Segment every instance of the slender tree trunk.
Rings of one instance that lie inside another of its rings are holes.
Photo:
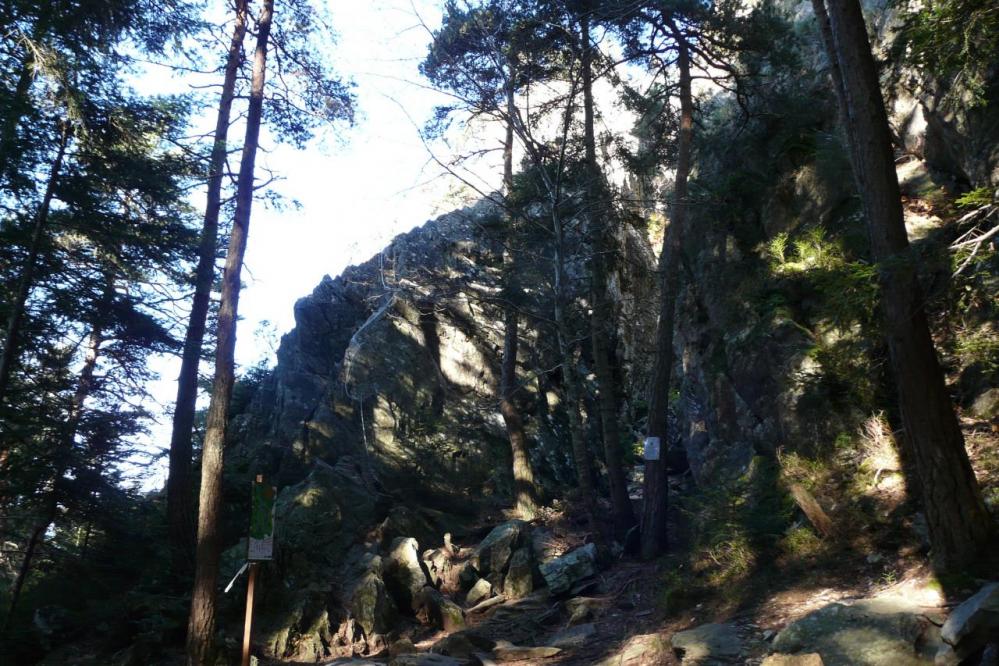
[[[0,636],[6,635],[10,627],[15,612],[20,600],[24,585],[28,578],[38,545],[55,516],[56,506],[47,507],[43,519],[39,520],[32,532],[26,545],[22,561],[12,587],[10,600]]]
[[[511,447],[516,509],[518,516],[526,520],[531,520],[535,517],[538,505],[537,489],[527,449],[527,440],[521,415],[515,403],[515,394],[517,389],[516,366],[519,337],[519,315],[516,302],[520,295],[520,286],[516,276],[516,268],[512,249],[514,240],[513,217],[511,213],[505,247],[503,251],[504,305],[504,340],[500,387],[500,410],[504,421]],[[508,198],[513,189],[513,156],[515,100],[514,86],[517,74],[516,63],[510,62],[506,90],[507,118],[503,153],[504,159],[504,185]]]
[[[69,137],[69,125],[63,125],[57,153],[52,165],[45,191],[37,213],[28,252],[11,308],[5,332],[3,352],[0,358],[0,420],[4,420],[4,409],[11,376],[17,358],[21,326],[23,322],[26,304],[34,283],[34,276],[54,193],[61,171]],[[5,478],[9,452],[4,438],[0,438],[0,478]],[[0,499],[6,500],[6,494],[0,485]]]
[[[103,326],[97,323],[88,338],[87,350],[65,425],[56,452],[56,470],[52,480],[52,487],[46,500],[41,519],[36,524],[26,545],[25,552],[11,591],[10,601],[2,633],[6,633],[20,600],[24,585],[29,577],[38,545],[57,516],[58,505],[66,472],[70,466],[73,448],[85,402],[93,390],[96,366],[100,355],[100,346],[103,341]],[[105,290],[104,299],[105,304],[110,305],[110,300],[113,296],[113,287]],[[104,313],[98,313],[99,320]]]
[[[993,532],[993,525],[968,459],[962,435],[933,345],[914,262],[909,249],[886,111],[860,5],[856,0],[826,0],[831,46],[828,59],[838,67],[837,91],[842,97],[854,169],[867,220],[872,253],[878,265],[881,300],[905,437],[911,448],[929,527],[934,565],[941,569],[956,570],[969,566],[985,554]]]
[[[261,123],[268,43],[274,4],[273,0],[264,0],[257,26],[257,37],[246,132],[237,184],[236,207],[222,284],[214,381],[206,428],[202,464],[195,575],[187,637],[188,665],[205,666],[213,662],[216,613],[216,590],[220,552],[219,516],[222,496],[223,452],[226,436],[229,406],[234,382],[234,354],[241,271],[246,247],[254,189],[254,167]]]
[[[650,389],[647,437],[659,439],[660,445],[658,459],[645,461],[644,498],[642,525],[641,554],[643,558],[653,558],[663,553],[668,545],[667,521],[668,503],[668,485],[666,455],[668,420],[668,402],[672,370],[675,360],[673,345],[676,303],[678,298],[680,281],[680,257],[687,214],[688,179],[690,170],[693,132],[693,109],[689,50],[683,35],[673,25],[673,33],[678,47],[679,91],[681,109],[677,167],[670,223],[664,238],[659,261],[660,287],[660,309],[657,328],[655,358]]]
[[[514,402],[514,395],[516,391],[516,357],[518,346],[518,314],[515,307],[506,306],[504,314],[505,330],[502,368],[501,369],[501,391],[500,408],[507,431],[511,447],[516,503],[516,511],[519,517],[525,520],[532,520],[535,516],[538,506],[537,489],[528,454],[526,436],[521,416]]]
[[[179,582],[188,577],[193,569],[194,525],[191,490],[192,468],[192,438],[198,390],[198,374],[215,271],[222,184],[227,153],[227,137],[237,76],[242,57],[242,49],[246,32],[247,0],[239,0],[236,7],[235,23],[227,59],[210,160],[207,201],[199,246],[194,295],[183,351],[169,453],[169,474],[167,482],[167,511],[174,579]]]
[[[554,314],[557,341],[560,358],[560,367],[566,403],[566,410],[569,422],[571,445],[579,490],[590,521],[594,520],[595,506],[595,495],[593,481],[593,469],[590,452],[585,438],[580,410],[581,394],[571,341],[571,336],[565,314],[565,293],[564,226],[558,213],[557,200],[553,206],[552,220],[555,239],[555,276]]]
[[[596,158],[592,85],[592,46],[590,42],[588,14],[584,13],[580,20],[580,43],[582,86],[584,105],[584,144],[588,178],[586,193],[590,232],[592,236],[591,281],[593,312],[591,319],[591,331],[595,373],[599,389],[598,401],[616,534],[620,537],[636,522],[627,489],[627,484],[622,461],[619,421],[618,391],[614,371],[616,354],[612,344],[613,309],[607,294],[608,267],[607,258],[610,253],[609,233],[606,207],[601,200],[603,196],[600,171]]]

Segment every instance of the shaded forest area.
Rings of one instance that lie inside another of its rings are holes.
[[[438,20],[413,14],[414,28],[428,34],[419,81],[449,99],[419,130],[431,161],[463,191],[469,204],[398,237],[376,257],[323,282],[295,304],[296,327],[282,338],[276,366],[237,371],[234,357],[243,264],[256,202],[282,205],[256,155],[274,141],[309,150],[321,132],[351,133],[356,103],[353,84],[332,69],[326,49],[336,28],[310,0],[36,2],[12,0],[0,7],[0,322],[0,659],[10,664],[238,664],[251,484],[260,474],[276,487],[276,556],[260,564],[253,657],[265,663],[657,663],[991,663],[999,649],[999,550],[999,13],[989,0],[884,1],[446,0]],[[166,354],[179,360],[170,442],[154,442],[169,462],[164,488],[140,493],[134,477],[159,462],[150,451],[152,360]],[[131,84],[152,64],[211,81],[186,95],[143,96]],[[820,629],[831,606],[876,637],[837,642],[838,628]],[[777,662],[769,654],[816,655],[819,661]]]

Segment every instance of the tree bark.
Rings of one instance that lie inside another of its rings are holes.
[[[587,177],[585,193],[592,245],[592,255],[590,263],[592,299],[591,333],[595,372],[598,385],[598,402],[616,534],[620,537],[636,523],[628,492],[622,460],[619,426],[618,389],[614,372],[616,356],[612,343],[613,309],[607,294],[607,257],[611,252],[606,207],[602,201],[601,173],[596,158],[592,85],[592,46],[590,41],[588,13],[583,13],[580,19],[580,50],[584,116],[584,142]]]
[[[660,309],[657,328],[655,357],[652,382],[650,388],[647,436],[659,439],[660,444],[658,460],[645,460],[644,493],[641,545],[641,556],[647,559],[661,555],[668,547],[667,515],[668,511],[668,486],[666,452],[668,436],[668,403],[673,365],[676,361],[673,346],[676,303],[678,298],[681,274],[680,258],[687,215],[688,181],[691,163],[693,131],[693,109],[689,49],[683,35],[671,20],[671,27],[677,44],[679,77],[680,119],[677,166],[670,223],[664,238],[659,262],[660,284]]]
[[[500,409],[510,442],[512,457],[512,467],[517,515],[524,520],[531,520],[535,517],[538,505],[537,489],[527,449],[527,440],[521,415],[514,401],[517,388],[516,367],[518,349],[519,317],[516,301],[520,294],[520,286],[517,280],[515,263],[513,255],[513,217],[511,213],[505,247],[503,251],[504,306],[504,340],[500,387]],[[508,198],[513,191],[513,156],[515,100],[516,63],[510,62],[508,70],[508,79],[506,87],[506,107],[507,117],[504,144],[504,185]]]
[[[55,506],[47,507],[44,518],[36,524],[26,545],[23,558],[11,590],[11,596],[3,626],[0,632],[0,636],[6,635],[10,627],[15,612],[19,603],[25,582],[27,581],[38,545],[55,516]]]
[[[504,314],[505,327],[503,357],[501,373],[501,391],[500,408],[510,441],[516,502],[516,511],[519,517],[525,520],[531,520],[535,517],[538,505],[537,489],[527,449],[527,443],[522,418],[514,402],[514,395],[516,391],[516,357],[518,346],[518,314],[515,307],[506,306]]]
[[[34,284],[34,275],[55,191],[62,167],[69,138],[69,126],[63,125],[57,153],[52,165],[44,194],[37,213],[25,263],[22,270],[14,300],[12,304],[5,332],[3,352],[0,358],[0,418],[2,418],[11,376],[17,357],[20,333],[27,301]],[[0,458],[5,461],[8,453],[6,446],[0,437]]]
[[[209,166],[207,200],[200,240],[192,306],[183,349],[169,453],[169,473],[167,483],[167,513],[172,559],[172,574],[176,581],[187,579],[193,569],[194,521],[191,492],[192,464],[192,438],[198,390],[198,373],[206,327],[211,291],[214,281],[222,184],[227,153],[227,138],[237,77],[242,57],[242,48],[246,32],[247,0],[239,0],[236,7],[235,23],[228,53]]]
[[[565,297],[564,226],[558,213],[557,202],[553,207],[552,217],[555,240],[555,280],[554,315],[562,381],[564,390],[574,464],[577,475],[577,483],[589,520],[593,522],[595,510],[595,496],[593,480],[593,470],[590,451],[585,438],[580,408],[581,394],[578,375],[575,370],[575,361],[573,353],[572,337],[565,315]]]
[[[881,302],[906,441],[911,449],[928,522],[934,566],[946,570],[960,570],[982,558],[993,535],[992,521],[986,509],[966,452],[962,435],[933,345],[914,262],[909,249],[887,117],[862,12],[858,0],[825,0],[831,39],[829,58],[842,75],[837,91],[841,96],[856,177],[868,225],[872,253],[878,267]]]
[[[229,406],[234,382],[234,356],[241,271],[246,247],[254,189],[254,167],[261,123],[268,43],[274,6],[273,0],[264,0],[257,24],[257,36],[246,130],[237,185],[236,208],[223,277],[213,387],[207,422],[202,463],[195,574],[187,637],[187,657],[189,666],[207,666],[213,662],[216,615],[216,590],[220,552],[219,516],[222,496],[223,453],[226,436]]]
[[[57,516],[60,497],[65,475],[71,464],[73,448],[84,404],[93,389],[97,362],[100,356],[100,346],[103,342],[103,326],[97,322],[88,339],[87,350],[65,425],[56,450],[56,469],[52,479],[52,488],[46,501],[41,519],[36,524],[26,545],[25,553],[13,585],[8,610],[1,633],[6,633],[20,600],[24,585],[29,577],[38,545]],[[104,294],[104,304],[109,305],[113,295],[113,283],[109,282]],[[103,313],[98,313],[98,319],[102,318]]]

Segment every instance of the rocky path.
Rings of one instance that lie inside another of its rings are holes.
[[[446,539],[440,548],[421,550],[415,539],[399,537],[366,575],[385,584],[371,586],[371,597],[356,606],[356,624],[374,627],[379,606],[391,602],[397,612],[389,632],[346,647],[347,655],[320,663],[331,665],[455,666],[499,663],[615,666],[717,664],[825,666],[913,666],[925,664],[994,664],[999,633],[999,583],[987,584],[963,604],[947,603],[921,570],[889,585],[842,573],[828,575],[825,587],[814,584],[821,579],[802,579],[731,613],[706,601],[678,614],[662,607],[659,583],[665,576],[662,562],[644,563],[625,558],[619,551],[597,547],[582,530],[570,528],[564,520],[540,522],[503,521],[477,544],[463,546]]]

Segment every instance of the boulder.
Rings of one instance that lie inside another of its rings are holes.
[[[464,614],[461,608],[434,588],[428,586],[423,588],[417,595],[415,603],[421,617],[425,616],[426,621],[432,626],[439,627],[449,633],[465,629]]]
[[[423,560],[430,577],[431,583],[436,587],[441,587],[449,573],[451,569],[451,555],[449,551],[444,548],[425,551],[423,555]]]
[[[501,641],[496,644],[492,651],[494,658],[499,662],[511,662],[543,659],[555,656],[561,653],[561,649],[556,647],[544,646],[527,647],[514,645],[506,641]]]
[[[832,603],[809,614],[784,628],[774,639],[773,646],[776,651],[784,653],[819,653],[825,666],[896,666],[932,663],[936,649],[932,634],[933,627],[922,615],[922,608],[902,600],[873,598],[859,601],[851,605]]]
[[[556,633],[547,643],[552,646],[562,648],[577,648],[583,646],[593,638],[596,634],[596,626],[592,623],[586,623],[564,629]]]
[[[974,595],[953,610],[941,629],[941,638],[953,652],[959,662],[985,645],[990,639],[994,639],[999,632],[999,581],[984,586]],[[945,648],[938,655],[938,661],[953,660],[949,655],[950,651]]]
[[[400,537],[393,540],[390,551],[385,560],[383,577],[387,587],[400,608],[416,611],[419,607],[416,603],[416,597],[424,587],[430,583],[430,579],[425,567],[419,556],[419,548],[416,540],[409,537]]]
[[[458,573],[458,583],[461,590],[470,590],[477,582],[480,578],[476,569],[470,561],[464,563],[461,567]]]
[[[571,589],[574,584],[597,573],[597,552],[596,547],[593,543],[589,543],[562,556],[541,564],[539,568],[542,575],[552,594],[561,594]]]
[[[770,655],[764,659],[760,666],[824,666],[823,660],[819,654],[815,653],[787,655],[789,654],[774,654]]]
[[[554,533],[550,530],[541,526],[532,528],[530,538],[530,546],[536,562],[545,562],[554,559],[559,555],[559,542]]]
[[[391,629],[396,617],[396,608],[388,593],[384,583],[376,570],[370,570],[355,582],[347,596],[347,601],[346,605],[351,615],[367,636],[375,634],[385,634]]]
[[[971,409],[971,413],[974,417],[987,420],[992,419],[999,418],[999,388],[990,388],[977,396],[972,405]]]
[[[412,641],[408,638],[402,638],[392,643],[388,648],[389,656],[394,657],[405,654],[410,654],[418,652]]]
[[[345,645],[361,639],[365,642],[391,624],[393,600],[387,596],[377,556],[369,551],[365,543],[372,526],[378,524],[382,511],[376,496],[354,472],[350,456],[343,456],[334,467],[316,460],[303,480],[283,486],[276,501],[276,540],[281,546],[281,556],[272,563],[274,578],[282,583],[259,609],[255,620],[257,641],[266,658],[312,660],[328,658],[331,640],[343,640]],[[225,569],[234,572],[246,557],[244,545],[227,550],[223,556]],[[227,464],[237,464],[240,456],[237,450]],[[345,617],[351,618],[348,626],[340,627]]]
[[[599,662],[597,666],[644,666],[655,664],[667,663],[669,652],[665,639],[659,634],[652,634],[638,635],[631,638],[614,654]]]
[[[472,587],[467,594],[466,599],[466,606],[471,607],[476,605],[483,600],[491,596],[493,589],[491,583],[484,579],[479,579]]]
[[[533,590],[533,570],[531,552],[529,548],[525,547],[515,551],[510,559],[509,566],[503,584],[503,594],[510,599],[517,599],[530,595]]]
[[[520,546],[529,527],[524,521],[512,520],[495,527],[478,546],[470,561],[481,577],[488,577],[492,574],[502,574],[506,571],[514,551]]]
[[[569,599],[565,603],[565,609],[570,615],[569,626],[580,624],[601,612],[606,604],[605,600],[591,597],[574,597]]]
[[[734,626],[727,624],[712,623],[699,626],[692,629],[674,634],[671,640],[672,649],[681,657],[683,664],[707,664],[727,661],[737,658],[742,650],[742,642]]]
[[[484,651],[488,652],[495,646],[495,642],[483,634],[472,630],[462,630],[451,634],[436,642],[431,649],[434,652],[458,658],[467,659],[480,652]]]
[[[478,651],[478,647],[468,639],[461,630],[438,641],[433,645],[432,650],[437,653],[457,658],[466,659]]]

